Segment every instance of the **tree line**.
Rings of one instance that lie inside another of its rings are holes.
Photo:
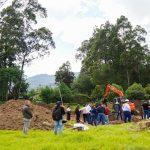
[[[34,28],[38,21],[36,17],[40,17],[44,18],[47,17],[46,9],[41,6],[38,2],[38,0],[14,0],[11,5],[3,9],[0,13],[0,100],[7,100],[11,98],[17,99],[21,97],[29,98],[35,101],[43,101],[47,103],[53,102],[60,99],[60,91],[65,102],[80,102],[88,100],[98,100],[103,98],[104,93],[106,86],[108,83],[113,85],[124,92],[128,98],[135,99],[150,99],[150,52],[147,44],[146,43],[146,35],[147,33],[145,29],[138,25],[134,27],[128,19],[124,16],[120,16],[116,21],[116,23],[112,24],[108,21],[101,25],[94,28],[93,34],[90,38],[83,41],[77,50],[76,57],[77,60],[81,60],[82,66],[79,76],[75,78],[74,74],[71,70],[71,66],[69,61],[63,64],[55,74],[57,87],[54,88],[46,87],[39,88],[35,90],[28,91],[28,83],[26,83],[24,72],[24,66],[31,63],[35,59],[42,57],[50,53],[50,48],[55,48],[55,44],[52,37],[52,32],[48,29],[44,27]],[[108,99],[111,99],[116,96],[114,93],[110,93]]]

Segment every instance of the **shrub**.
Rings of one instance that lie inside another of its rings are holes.
[[[144,88],[146,95],[146,99],[150,99],[150,85],[148,85],[148,86]]]
[[[137,99],[141,100],[145,98],[145,91],[141,84],[133,83],[135,84],[133,84],[130,86],[128,88],[125,93],[126,93],[126,97],[129,99]]]
[[[68,86],[64,83],[61,83],[60,88],[59,86],[61,94],[63,101],[63,102],[67,103],[72,101],[73,100],[72,96],[72,92]],[[59,90],[59,89],[58,88],[58,90]]]
[[[90,101],[90,97],[86,94],[76,93],[73,95],[73,101],[74,103],[83,104],[88,103]]]
[[[93,88],[91,96],[92,100],[96,101],[94,100],[98,99],[101,99],[103,97],[104,93],[104,91],[100,85],[96,85],[94,89]]]

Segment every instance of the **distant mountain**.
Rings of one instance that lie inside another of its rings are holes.
[[[27,81],[29,84],[29,89],[37,89],[35,88],[42,86],[40,87],[44,86],[47,86],[52,87],[50,86],[55,86],[55,76],[54,75],[42,74],[38,74],[40,75],[36,75],[28,78]]]
[[[29,89],[36,89],[36,88],[45,86],[54,87],[55,85],[55,75],[42,74],[38,74],[40,75],[37,75],[27,78],[27,83],[29,83]],[[79,74],[80,73],[75,73],[75,77],[77,77]]]

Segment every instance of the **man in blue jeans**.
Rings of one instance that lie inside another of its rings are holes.
[[[99,104],[99,105],[96,110],[97,110],[98,118],[97,117],[98,122],[98,126],[102,121],[102,125],[106,124],[105,123],[105,109],[103,105],[101,104]]]
[[[57,101],[55,108],[54,108],[52,113],[52,117],[54,121],[54,134],[57,135],[58,127],[61,135],[62,133],[63,127],[62,120],[63,116],[65,113],[64,107],[62,105],[61,107],[61,102],[59,101]]]
[[[144,119],[149,119],[150,116],[149,111],[150,107],[149,109],[149,103],[146,101],[142,104],[144,116]]]
[[[128,122],[131,122],[131,110],[129,104],[128,105],[129,100],[127,98],[124,102],[123,106],[122,104],[122,108],[124,115],[124,121],[126,124],[127,120],[128,118]]]

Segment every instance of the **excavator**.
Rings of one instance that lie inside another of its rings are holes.
[[[114,98],[113,101],[114,103],[117,102],[121,103],[124,99],[124,95],[122,91],[119,90],[115,87],[109,84],[107,84],[104,96],[104,100],[106,100],[108,95],[110,91],[112,91],[118,95],[119,97],[118,98]]]
[[[104,96],[104,102],[103,100],[104,104],[107,100],[107,97],[110,91],[112,91],[116,93],[116,95],[117,93],[119,97],[118,98],[114,98],[113,100],[113,104],[117,103],[116,102],[120,103],[121,106],[122,104],[122,103],[125,99],[123,92],[119,90],[115,87],[109,84],[107,84]],[[131,111],[135,111],[135,107],[134,103],[130,102],[128,103],[131,109]]]

